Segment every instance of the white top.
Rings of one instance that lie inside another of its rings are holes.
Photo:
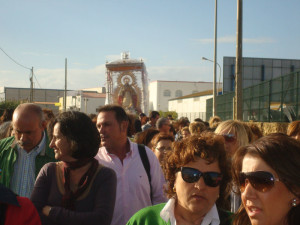
[[[151,205],[150,188],[148,177],[141,160],[139,153],[137,144],[129,141],[130,145],[130,150],[124,159],[122,164],[120,160],[116,155],[108,153],[105,147],[101,147],[95,158],[103,165],[111,168],[116,172],[117,178],[117,188],[116,199],[113,217],[111,225],[119,225],[126,224],[131,217],[134,214],[141,209]],[[146,151],[150,164],[150,168],[152,191],[152,196],[153,204],[159,204],[167,201],[167,200],[163,193],[163,187],[165,180],[158,160],[152,151],[146,146]]]
[[[166,222],[168,223],[170,220],[171,225],[176,225],[176,221],[174,213],[175,203],[176,200],[173,198],[171,198],[167,203],[160,213],[161,218]],[[215,203],[212,208],[210,210],[205,216],[202,221],[201,225],[219,225],[220,223],[220,221],[217,209]]]

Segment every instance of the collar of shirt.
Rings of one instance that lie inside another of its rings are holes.
[[[175,203],[176,202],[175,198],[170,198],[160,213],[161,218],[166,222],[167,222],[168,224],[169,220],[171,225],[176,225],[176,221],[174,213]],[[207,214],[206,214],[201,223],[201,225],[219,225],[220,223],[220,221],[217,209],[215,203],[214,205]]]
[[[41,134],[43,135],[42,139],[39,144],[32,149],[28,154],[33,154],[35,153],[37,155],[41,153],[43,155],[45,154],[46,148],[45,149],[46,142],[45,131]],[[17,144],[18,150],[21,150],[26,151],[18,145]]]
[[[128,157],[132,157],[131,158],[138,152],[136,152],[134,147],[133,146],[133,142],[131,142],[129,138],[127,138],[127,142],[129,142],[129,146],[130,146],[129,152],[126,153],[126,158]],[[111,160],[112,162],[113,158],[118,157],[115,154],[111,153],[109,153],[105,147],[101,147],[100,149],[104,149],[105,153]]]

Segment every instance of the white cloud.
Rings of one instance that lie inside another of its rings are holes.
[[[195,67],[189,66],[181,66],[183,67],[177,66],[162,66],[158,67],[148,67],[147,69],[148,73],[148,77],[150,81],[159,80],[188,81],[212,81],[212,79],[210,76],[210,71],[212,70],[207,67],[193,66]]]
[[[277,41],[275,39],[262,37],[260,38],[243,38],[243,43],[254,44],[260,44],[273,43]],[[220,43],[236,43],[236,36],[223,36],[225,37],[221,37],[217,38],[217,42]],[[214,38],[205,38],[203,39],[191,39],[192,41],[203,44],[207,44],[214,43]]]
[[[73,90],[85,88],[97,87],[104,86],[105,80],[105,64],[88,69],[73,69],[71,68],[67,70],[67,88]],[[39,69],[34,72],[37,79],[42,88],[64,89],[65,83],[65,71],[63,67],[58,69]],[[39,85],[34,85],[37,87]]]
[[[190,81],[203,81],[212,82],[212,67],[210,66],[147,66],[148,78],[151,81],[157,80]],[[105,64],[102,64],[89,69],[75,69],[69,68],[67,72],[67,88],[70,90],[76,90],[86,88],[102,87],[105,86],[106,79],[105,74],[106,71]],[[34,70],[35,79],[34,77],[34,88],[59,89],[64,89],[65,83],[65,72],[64,67],[52,69],[44,68]],[[9,71],[2,70],[0,73],[0,86],[15,87],[30,87],[29,76],[28,72],[22,73],[14,71]],[[37,84],[36,78],[39,82]]]

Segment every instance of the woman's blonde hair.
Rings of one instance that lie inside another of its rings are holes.
[[[239,146],[244,146],[248,144],[249,144],[249,140],[247,132],[244,126],[243,122],[236,120],[226,120],[228,121],[224,121],[219,124],[215,131],[216,134],[222,134],[225,130],[227,134],[231,133],[234,134],[238,142]]]

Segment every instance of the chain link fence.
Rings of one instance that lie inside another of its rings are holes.
[[[300,71],[286,75],[243,89],[243,121],[277,122],[288,122],[300,119],[300,105],[299,101],[300,89]],[[223,120],[233,119],[233,105],[235,92],[231,92],[216,97],[216,106],[217,104],[216,114]],[[212,108],[213,102],[212,98],[207,100],[206,109],[206,118],[210,118],[212,115]]]

